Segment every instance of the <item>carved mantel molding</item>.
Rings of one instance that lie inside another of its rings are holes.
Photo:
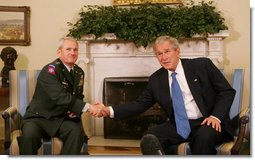
[[[80,50],[78,63],[83,63],[87,64],[90,63],[92,57],[97,56],[103,56],[107,57],[116,56],[154,56],[152,46],[147,46],[146,48],[142,47],[137,48],[132,42],[128,42],[122,41],[117,39],[115,35],[109,33],[103,36],[97,40],[95,40],[95,36],[91,35],[84,36],[79,42]],[[209,57],[208,58],[212,59],[217,66],[223,62],[223,40],[230,35],[227,29],[216,34],[210,34],[206,37],[200,36],[201,35],[196,35],[191,38],[181,38],[179,39],[181,50],[181,57],[184,58]]]

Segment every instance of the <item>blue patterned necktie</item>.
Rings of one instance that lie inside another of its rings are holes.
[[[183,98],[182,93],[182,92],[178,83],[176,79],[176,72],[174,72],[170,75],[172,76],[172,81],[171,88],[173,105],[175,118],[176,123],[177,133],[185,139],[187,139],[188,135],[189,135],[191,130],[190,127],[188,119],[186,112]]]

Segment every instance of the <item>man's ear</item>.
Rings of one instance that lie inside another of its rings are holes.
[[[177,48],[176,51],[177,52],[179,57],[180,57],[180,48]]]
[[[58,56],[59,57],[60,57],[61,51],[59,48],[56,52],[56,53]]]

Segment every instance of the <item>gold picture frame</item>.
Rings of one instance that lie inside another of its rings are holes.
[[[30,7],[24,6],[19,7],[9,6],[0,6],[0,45],[19,45],[26,46],[30,45]]]
[[[182,3],[182,0],[113,0],[113,5],[137,5],[148,2],[148,3],[152,3],[165,4],[178,4]]]

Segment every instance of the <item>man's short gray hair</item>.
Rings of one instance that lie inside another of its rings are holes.
[[[74,42],[78,45],[78,43],[76,39],[72,37],[64,37],[59,40],[58,49],[61,49],[63,46],[64,41],[68,40]]]
[[[159,37],[155,40],[153,49],[155,50],[155,46],[159,44],[163,44],[164,42],[168,42],[172,45],[172,49],[174,49],[175,50],[179,48],[179,43],[177,39],[169,36],[161,36]]]

